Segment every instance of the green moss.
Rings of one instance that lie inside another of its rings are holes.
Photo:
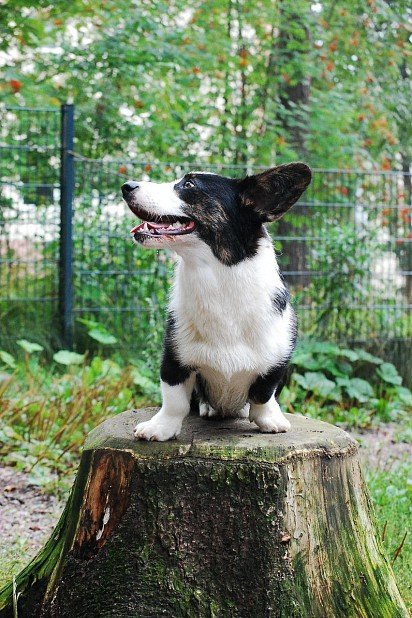
[[[404,618],[408,615],[397,592],[394,577],[383,555],[370,519],[370,504],[356,464],[339,465],[333,460],[322,460],[317,476],[312,470],[306,492],[315,495],[317,491],[316,484],[322,487],[322,494],[328,497],[315,521],[310,523],[312,551],[320,550],[318,556],[314,555],[311,563],[302,553],[293,553],[293,567],[298,593],[307,615],[316,618],[323,618],[326,614],[344,618]],[[305,518],[305,510],[299,512],[298,517]]]

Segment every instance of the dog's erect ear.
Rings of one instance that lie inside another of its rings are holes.
[[[246,208],[251,208],[262,217],[262,221],[273,221],[278,219],[284,215],[299,198],[311,182],[311,171],[309,167],[303,163],[298,162],[279,166],[270,169],[262,173],[252,176],[248,176],[241,181],[240,186],[240,192],[242,203]]]

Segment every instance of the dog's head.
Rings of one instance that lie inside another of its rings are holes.
[[[129,181],[122,186],[123,197],[134,214],[143,222],[131,230],[136,242],[146,247],[159,248],[168,247],[180,253],[200,243],[206,243],[221,262],[227,265],[232,265],[255,254],[259,239],[264,235],[263,224],[278,219],[285,214],[298,199],[310,183],[311,173],[309,167],[302,163],[293,163],[272,168],[262,173],[242,179],[235,179],[204,172],[190,172],[177,182],[159,183]]]

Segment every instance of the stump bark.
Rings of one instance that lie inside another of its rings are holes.
[[[0,616],[78,618],[117,617],[158,618],[267,617],[280,618],[392,618],[409,616],[396,587],[392,572],[375,537],[371,516],[371,506],[359,467],[356,442],[345,432],[326,423],[288,414],[293,429],[285,434],[259,434],[247,420],[208,421],[188,416],[179,440],[163,443],[133,442],[132,429],[138,420],[147,420],[155,410],[126,412],[103,423],[88,435],[73,490],[58,526],[40,554],[23,570],[13,583],[0,593]]]

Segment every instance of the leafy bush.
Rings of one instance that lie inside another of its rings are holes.
[[[308,255],[308,269],[316,273],[305,293],[311,305],[316,308],[316,316],[313,323],[317,336],[327,338],[331,337],[335,340],[359,339],[369,332],[376,333],[380,332],[380,312],[366,310],[371,303],[376,292],[373,287],[373,281],[367,274],[373,272],[374,266],[384,247],[377,237],[375,221],[368,221],[361,226],[355,226],[352,221],[344,222],[340,215],[319,221],[318,238]]]
[[[0,396],[1,400],[0,421],[0,455],[4,463],[31,472],[33,482],[65,488],[65,477],[69,483],[78,461],[79,452],[86,434],[106,418],[134,406],[154,404],[159,401],[158,386],[151,380],[144,365],[133,359],[126,365],[118,359],[105,359],[98,355],[88,359],[87,354],[82,355],[66,350],[59,350],[54,356],[52,365],[42,362],[42,347],[27,341],[19,341],[25,352],[22,359],[0,350]]]
[[[281,395],[281,401],[289,411],[296,412],[350,427],[369,427],[375,422],[387,422],[405,418],[412,407],[412,392],[402,385],[402,379],[394,365],[386,362],[360,348],[348,349],[333,343],[307,340],[300,343],[293,356],[292,360],[294,369],[289,386],[284,389]]]

